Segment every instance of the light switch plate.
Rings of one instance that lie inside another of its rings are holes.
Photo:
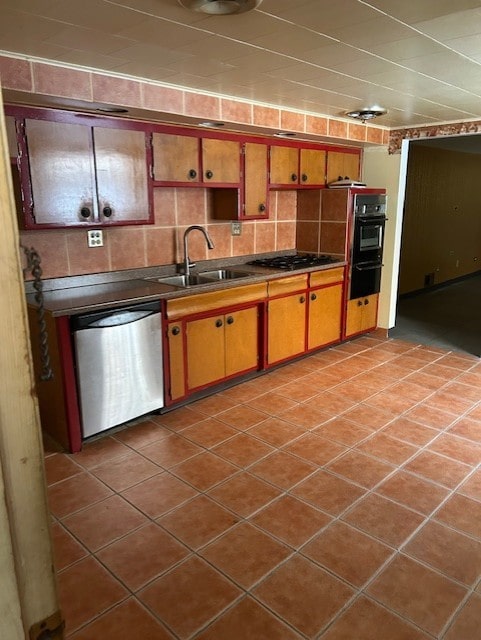
[[[242,231],[242,229],[241,222],[232,222],[231,225],[231,235],[234,236],[240,236]]]
[[[99,247],[103,246],[103,230],[89,229],[88,232],[88,247]]]

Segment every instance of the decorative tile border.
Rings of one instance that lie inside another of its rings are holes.
[[[443,125],[427,126],[415,128],[399,129],[392,130],[389,135],[389,139],[388,150],[389,154],[395,154],[400,152],[403,139],[419,139],[432,137],[436,137],[473,134],[481,132],[481,120],[474,121],[444,124]]]

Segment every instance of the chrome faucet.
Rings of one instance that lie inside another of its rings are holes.
[[[188,236],[192,230],[198,230],[203,234],[209,249],[210,250],[214,248],[214,244],[210,236],[204,227],[197,225],[192,225],[187,228],[184,233],[183,239],[184,255],[184,275],[189,277],[190,273],[190,268],[195,266],[195,263],[191,263],[188,254]]]

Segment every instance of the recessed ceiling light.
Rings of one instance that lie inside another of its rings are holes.
[[[226,125],[222,122],[204,121],[206,122],[201,122],[197,125],[199,126],[209,128],[220,128]]]
[[[276,137],[286,138],[290,137],[294,137],[297,135],[293,132],[278,132],[273,135]]]
[[[191,10],[212,15],[227,15],[241,13],[253,10],[261,4],[262,0],[177,0],[184,8]]]
[[[345,113],[347,116],[357,119],[361,120],[363,123],[368,120],[381,116],[387,113],[387,110],[381,107],[373,107],[369,108],[365,108],[357,110],[353,110]]]

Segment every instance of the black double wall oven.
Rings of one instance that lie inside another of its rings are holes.
[[[376,194],[358,194],[354,196],[350,263],[351,269],[350,289],[349,298],[354,299],[380,292],[385,223],[386,219],[386,194]]]

